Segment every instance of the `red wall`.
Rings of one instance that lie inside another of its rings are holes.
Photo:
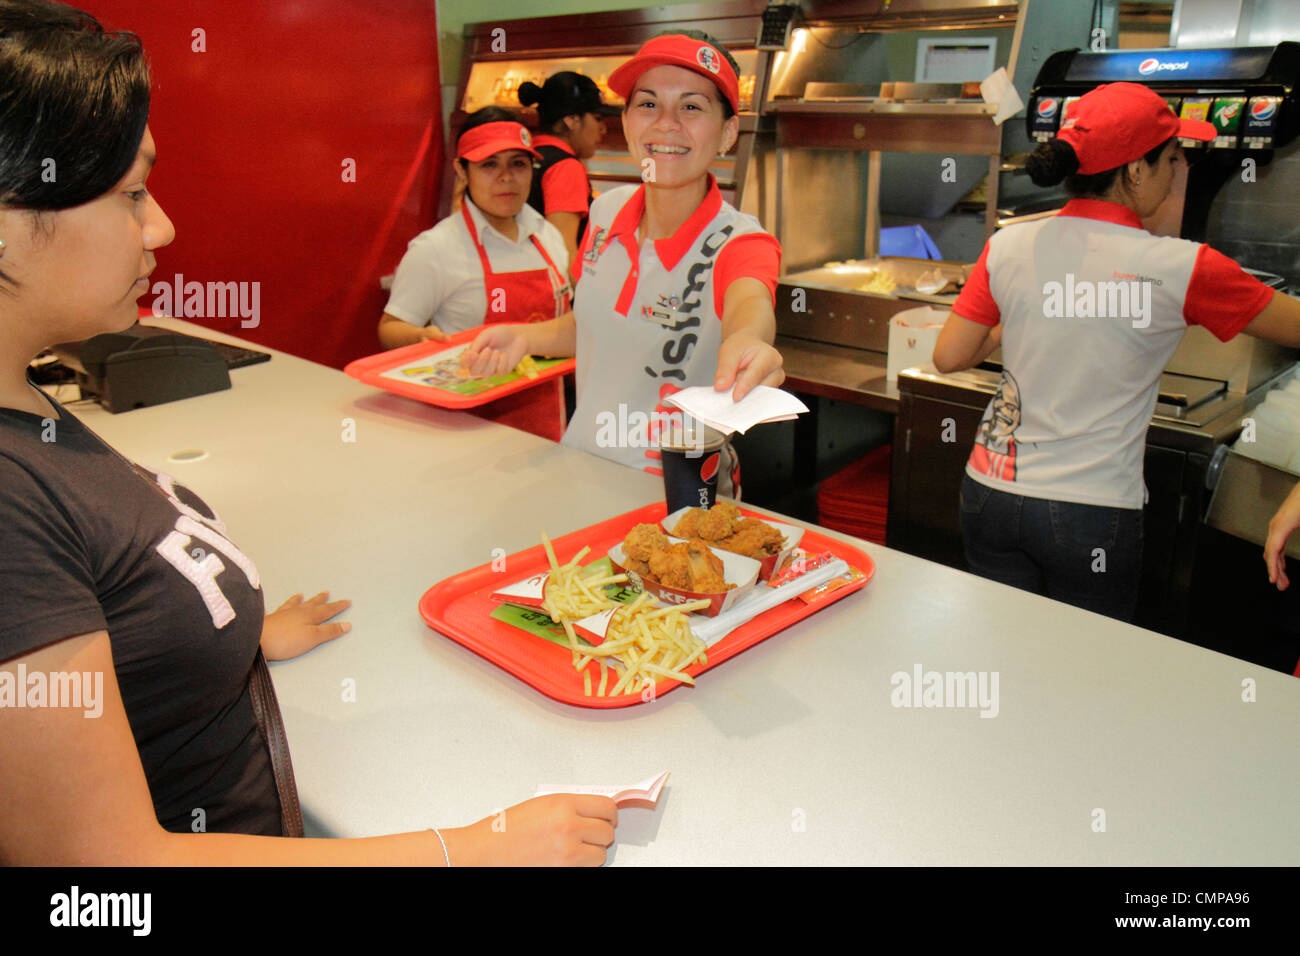
[[[242,329],[240,317],[198,317],[191,320],[335,367],[379,349],[375,329],[386,298],[377,281],[396,266],[408,240],[433,223],[443,156],[434,0],[92,0],[78,3],[112,29],[129,29],[141,35],[151,63],[154,85],[150,123],[160,152],[149,186],[176,225],[176,242],[159,252],[153,280],[172,282],[178,272],[191,282],[260,282],[260,325]],[[355,159],[356,182],[343,181],[344,159]],[[193,30],[205,30],[206,53],[194,51]]]

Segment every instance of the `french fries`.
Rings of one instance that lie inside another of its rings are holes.
[[[575,668],[589,675],[585,668],[592,658],[601,664],[601,678],[597,696],[605,696],[607,666],[622,672],[608,696],[642,691],[662,678],[674,679],[693,686],[695,681],[684,669],[698,661],[707,663],[706,646],[690,632],[687,613],[709,606],[709,601],[705,599],[673,607],[657,608],[650,603],[650,595],[644,592],[633,604],[620,608],[611,618],[603,644],[585,650],[582,658],[575,657]]]
[[[591,550],[584,546],[566,564],[560,565],[549,538],[543,533],[541,537],[550,567],[541,607],[555,622],[561,624],[567,636],[574,669],[583,674],[584,696],[592,696],[591,661],[596,661],[601,669],[595,695],[600,697],[639,692],[665,678],[693,685],[695,680],[684,670],[697,662],[707,663],[706,645],[691,634],[687,613],[709,607],[709,598],[670,607],[655,607],[648,592],[640,595],[631,605],[621,605],[604,594],[604,586],[627,582],[627,574],[610,575],[581,569],[580,562]],[[604,642],[598,646],[580,646],[572,622],[612,608],[619,608],[609,621]],[[611,671],[616,677],[612,688],[608,687]]]
[[[534,359],[531,355],[525,355],[514,370],[516,373],[521,374],[530,379],[534,379],[538,378],[540,374]]]
[[[584,547],[566,564],[559,565],[552,544],[543,532],[542,539],[551,570],[544,587],[542,607],[555,623],[564,623],[577,661],[577,649],[574,637],[566,622],[583,618],[618,605],[602,592],[606,585],[627,582],[626,574],[610,575],[583,571],[579,563],[591,549]]]

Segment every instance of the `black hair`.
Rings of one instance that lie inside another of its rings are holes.
[[[707,32],[696,29],[684,29],[663,31],[650,39],[666,36],[680,35],[707,43],[720,52],[739,80],[740,74],[740,68],[734,57],[717,39]],[[723,109],[724,121],[730,119],[736,115],[735,111],[729,101],[722,92],[721,88],[717,88],[718,97]]]
[[[1094,197],[1106,194],[1124,169],[1123,165],[1093,174],[1078,174],[1079,161],[1071,144],[1056,137],[1038,145],[1026,160],[1025,170],[1035,184],[1042,187],[1053,186],[1063,182],[1066,192],[1073,197]],[[1147,163],[1154,166],[1173,137],[1162,142],[1143,156]]]
[[[40,213],[73,208],[98,198],[113,188],[133,165],[147,124],[150,99],[150,79],[140,40],[132,32],[107,33],[93,16],[66,5],[45,0],[0,0],[0,205],[34,212],[33,229],[40,229]],[[0,269],[0,283],[18,284]]]
[[[542,86],[527,80],[519,86],[517,96],[523,106],[537,106],[540,127],[553,133],[562,125],[565,117],[590,112],[581,105],[585,94],[598,104],[600,99],[599,89],[593,81],[583,75],[569,71],[560,71],[547,78]]]
[[[93,16],[63,4],[39,0],[0,0],[0,202],[10,207],[38,211],[54,211],[79,206],[103,195],[115,186],[133,165],[147,124],[150,98],[149,72],[138,36],[129,32],[107,33]]]
[[[500,122],[519,122],[518,116],[507,108],[496,106],[487,106],[469,114],[464,123],[457,134],[457,141],[468,132],[475,128],[489,123]],[[456,161],[462,170],[468,172],[468,163],[463,159],[458,158]]]

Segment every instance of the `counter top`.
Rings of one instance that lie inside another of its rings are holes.
[[[230,391],[113,416],[90,404],[71,410],[128,456],[169,473],[204,496],[260,570],[270,608],[294,592],[325,589],[354,600],[351,634],[273,669],[310,834],[350,836],[468,823],[530,796],[539,782],[626,783],[668,769],[672,774],[656,810],[624,809],[610,861],[620,864],[1297,864],[1300,857],[1292,804],[1300,785],[1300,683],[1290,677],[859,540],[878,567],[868,587],[651,703],[602,713],[556,703],[422,624],[415,607],[424,590],[449,575],[535,544],[542,529],[554,537],[650,502],[661,494],[661,480],[506,427],[377,392],[326,368],[277,353],[271,362],[233,371]],[[896,675],[923,671],[998,674],[996,717],[969,707],[895,707]],[[199,460],[170,461],[174,452],[206,451]]]

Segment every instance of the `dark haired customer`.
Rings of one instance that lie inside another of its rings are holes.
[[[455,170],[463,191],[459,210],[411,240],[396,272],[389,298],[377,330],[382,346],[393,348],[432,339],[442,341],[451,333],[493,322],[535,322],[554,318],[569,311],[568,257],[560,232],[527,204],[537,154],[530,133],[510,112],[499,107],[486,107],[469,116],[458,137]]]
[[[589,78],[576,72],[562,71],[551,75],[541,87],[527,81],[518,88],[520,104],[537,107],[541,132],[534,139],[534,147],[539,155],[528,203],[561,231],[571,261],[575,259],[578,243],[585,229],[593,192],[583,161],[594,156],[605,134],[604,116],[619,114],[619,108],[603,104],[598,86]]]
[[[506,811],[505,829],[486,819],[466,827],[347,840],[301,839],[301,818],[282,740],[272,757],[275,699],[261,657],[294,657],[345,630],[329,620],[347,604],[292,600],[266,617],[258,572],[204,502],[169,478],[131,465],[27,380],[27,364],[46,346],[130,327],[158,250],[173,240],[173,226],[145,186],[157,152],[147,127],[150,80],[138,39],[132,34],[105,34],[90,15],[41,0],[0,0],[0,347],[0,864],[293,865],[528,863],[601,863],[614,834],[616,806],[604,796],[534,798]],[[83,678],[96,698],[32,700],[30,678],[39,674]],[[47,157],[76,174],[47,183],[42,175]],[[208,554],[196,559],[196,540]]]
[[[939,338],[932,359],[942,373],[975,366],[1001,344],[1004,372],[976,435],[959,498],[965,552],[972,572],[1119,619],[1130,620],[1136,606],[1142,562],[1145,438],[1157,397],[1159,377],[1189,324],[1202,325],[1224,342],[1243,332],[1293,347],[1300,347],[1300,303],[1261,284],[1231,260],[1201,243],[1149,234],[1142,226],[1169,194],[1176,164],[1183,161],[1178,136],[1207,142],[1216,135],[1211,123],[1178,119],[1161,97],[1140,84],[1118,83],[1099,86],[1073,103],[1057,138],[1036,148],[1025,168],[1037,186],[1064,184],[1072,200],[1055,217],[1006,228],[989,239]]]

